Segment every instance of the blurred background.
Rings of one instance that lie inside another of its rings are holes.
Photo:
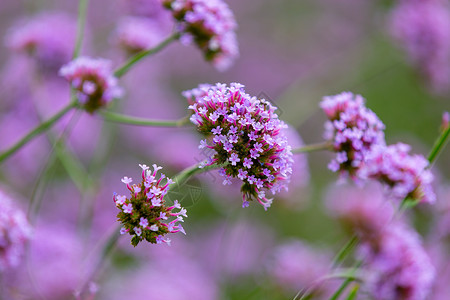
[[[187,207],[189,216],[185,221],[186,236],[173,235],[172,246],[141,244],[133,249],[128,235],[123,235],[105,263],[99,263],[102,247],[117,226],[116,215],[118,211],[112,200],[112,193],[126,194],[121,177],[140,177],[139,163],[162,165],[168,177],[206,158],[197,145],[201,138],[192,127],[169,129],[123,125],[105,122],[98,114],[89,115],[80,111],[68,115],[50,131],[29,143],[0,167],[0,185],[27,214],[34,231],[21,265],[4,273],[2,277],[2,299],[146,299],[293,299],[300,289],[311,287],[316,280],[327,273],[334,255],[352,235],[330,214],[326,203],[339,176],[326,168],[334,154],[323,152],[297,155],[290,190],[275,198],[272,206],[267,212],[255,203],[242,210],[238,184],[223,186],[221,177],[214,171],[195,176],[173,194]],[[412,146],[412,153],[427,155],[439,133],[443,112],[450,109],[449,93],[434,90],[391,34],[391,13],[396,3],[392,1],[322,0],[238,1],[227,0],[239,26],[237,32],[240,56],[228,70],[220,73],[204,60],[198,49],[175,42],[162,52],[145,59],[119,81],[126,95],[111,106],[113,110],[140,117],[177,120],[188,113],[182,91],[197,87],[199,83],[236,82],[244,84],[247,93],[269,100],[277,106],[279,117],[291,125],[290,138],[294,146],[321,142],[326,118],[318,106],[323,96],[349,91],[364,96],[368,108],[374,111],[384,123],[387,143],[405,142]],[[0,150],[6,149],[39,123],[69,103],[69,84],[57,74],[60,66],[70,60],[76,35],[77,1],[23,0],[1,0],[0,5]],[[115,68],[126,60],[127,54],[119,40],[118,27],[124,18],[147,18],[152,20],[155,39],[160,40],[169,35],[173,25],[169,16],[152,0],[114,0],[110,1],[89,1],[86,30],[81,55],[111,59]],[[426,246],[433,241],[432,233],[440,218],[448,217],[450,153],[447,148],[433,168],[438,202],[435,206],[420,205],[407,215],[423,236]],[[11,35],[32,35],[51,41],[53,48],[41,55],[26,53],[11,45]],[[340,280],[330,280],[315,290],[314,299],[326,299],[340,284]],[[51,144],[64,132],[64,143],[53,149]],[[448,265],[448,254],[442,259]]]

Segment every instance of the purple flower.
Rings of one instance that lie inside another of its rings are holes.
[[[24,213],[13,205],[13,201],[2,191],[0,189],[0,271],[4,271],[9,268],[16,267],[20,262],[25,250],[25,244],[31,236],[31,228]]]
[[[59,69],[62,65],[70,61],[75,44],[77,25],[74,17],[61,12],[56,12],[52,13],[45,13],[29,18],[25,21],[11,28],[10,32],[6,39],[6,44],[11,50],[25,52],[35,58],[39,66],[43,69],[53,73]]]
[[[258,99],[245,93],[241,84],[233,83],[229,86],[219,83],[214,86],[205,84],[195,89],[183,92],[188,101],[193,112],[192,122],[197,125],[200,132],[217,143],[213,146],[215,151],[210,158],[211,163],[224,164],[224,170],[226,175],[243,180],[243,185],[241,189],[244,195],[243,201],[254,198],[267,209],[272,200],[259,196],[262,189],[271,190],[273,194],[277,193],[282,189],[286,189],[292,172],[292,153],[285,134],[280,131],[288,126],[280,120],[275,112],[276,108],[264,99]],[[223,111],[214,123],[205,116],[219,109]],[[227,140],[223,142],[221,137],[211,134],[213,129],[217,132],[219,128]],[[239,122],[244,119],[249,120],[249,115],[254,122],[245,126],[246,122]],[[217,142],[218,138],[224,143],[223,147]],[[200,114],[200,109],[205,110],[205,114]],[[234,151],[230,152],[231,147],[232,142]],[[242,173],[245,168],[247,173]]]
[[[186,209],[182,208],[178,201],[174,201],[173,206],[167,206],[164,199],[164,195],[168,192],[170,185],[173,181],[161,174],[159,180],[156,179],[157,173],[161,168],[154,164],[152,172],[146,165],[140,165],[142,169],[142,180],[140,184],[131,186],[128,184],[130,179],[126,177],[121,181],[128,182],[127,187],[131,193],[131,197],[124,200],[121,196],[114,195],[113,199],[115,200],[116,206],[121,210],[117,215],[118,220],[122,223],[121,233],[129,233],[132,237],[131,244],[136,247],[141,241],[145,240],[156,245],[163,242],[170,244],[170,240],[162,238],[165,234],[179,232],[175,229],[178,222],[183,221],[181,216],[187,217],[186,213]],[[180,212],[174,212],[174,209],[180,209]],[[135,193],[137,187],[141,190]],[[164,178],[166,183],[161,183]],[[166,224],[163,220],[169,220]],[[171,217],[176,217],[170,221]]]
[[[211,61],[218,70],[224,70],[228,68],[232,62],[239,54],[235,32],[237,25],[233,14],[226,3],[221,0],[160,0],[164,7],[171,11],[173,16],[179,24],[179,29],[182,31],[181,42],[185,44],[195,43],[203,52],[206,60]]]
[[[110,61],[102,59],[95,59],[87,57],[80,57],[65,65],[60,69],[59,74],[68,80],[73,88],[77,91],[78,100],[88,112],[92,113],[99,108],[104,106],[114,99],[120,97],[122,94],[122,90],[117,85],[117,79],[113,76]]]
[[[376,243],[372,242],[363,242],[360,247],[359,251],[366,264],[365,267],[369,273],[369,289],[374,299],[392,299],[415,300],[426,300],[435,278],[435,270],[429,257],[423,247],[420,238],[416,232],[402,223],[394,223],[386,228]]]
[[[126,17],[119,20],[114,37],[117,43],[132,55],[143,50],[149,49],[157,45],[162,39],[162,33],[157,23],[148,18],[142,17]]]
[[[364,178],[370,178],[378,180],[386,184],[391,190],[393,197],[400,200],[406,197],[412,199],[430,203],[434,202],[436,198],[432,187],[433,175],[428,168],[429,164],[428,160],[421,155],[409,155],[410,145],[399,143],[392,145],[375,147],[368,158],[365,166],[361,171],[360,175]]]
[[[334,96],[326,96],[320,104],[320,106],[330,120],[325,123],[325,138],[330,140],[333,144],[333,149],[337,154],[335,159],[329,164],[329,168],[333,171],[347,172],[352,177],[356,176],[358,172],[365,162],[369,154],[375,146],[385,145],[384,134],[384,125],[373,112],[364,106],[365,99],[358,95],[356,96],[349,92],[345,92]]]
[[[436,92],[449,92],[450,76],[450,8],[447,1],[432,0],[427,1],[399,1],[391,13],[391,34],[395,38],[406,53],[409,60],[424,78],[432,90]]]

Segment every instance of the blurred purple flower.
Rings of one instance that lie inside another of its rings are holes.
[[[87,57],[80,57],[65,65],[60,69],[59,74],[68,80],[73,88],[77,90],[77,94],[78,100],[88,112],[92,113],[97,109],[106,105],[115,98],[121,97],[122,93],[122,89],[117,84],[117,79],[112,75],[111,63],[109,60],[101,59],[95,59]]]
[[[0,272],[3,272],[7,269],[18,266],[25,251],[25,244],[31,236],[31,227],[28,222],[24,213],[14,205],[13,200],[4,192],[0,189]]]
[[[435,269],[432,264],[430,258],[423,248],[419,235],[412,229],[402,223],[398,222],[392,224],[386,228],[377,243],[370,242],[362,243],[359,250],[366,264],[366,269],[369,273],[368,289],[375,299],[386,300],[396,299],[403,300],[422,300],[427,299],[435,277]]]
[[[375,114],[364,105],[365,99],[359,95],[354,95],[348,91],[337,95],[324,97],[320,105],[330,121],[325,122],[325,139],[333,141],[333,150],[337,153],[335,160],[334,158],[329,165],[329,169],[335,172],[339,171],[342,173],[347,172],[352,177],[356,176],[361,167],[366,160],[367,156],[375,145],[385,145],[384,134],[384,125]]]
[[[386,201],[384,190],[380,184],[374,182],[363,186],[339,185],[330,187],[326,195],[326,203],[328,211],[362,239],[364,240],[377,239],[379,235],[392,220],[394,216],[394,208],[389,201]]]
[[[195,43],[204,53],[205,59],[212,62],[217,69],[221,71],[227,69],[232,63],[239,53],[235,32],[237,25],[233,14],[226,3],[221,0],[159,0],[165,7],[172,12],[173,16],[179,23],[179,29],[183,33],[180,39],[183,44],[188,44]]]
[[[296,293],[302,290],[304,291],[308,289],[313,297],[324,296],[323,294],[328,292],[329,285],[323,281],[323,277],[329,274],[332,259],[331,255],[318,249],[308,245],[300,240],[293,240],[293,241],[280,245],[273,250],[271,258],[266,267],[270,277],[273,278],[276,284],[284,289],[288,293]]]
[[[5,42],[8,47],[13,50],[19,52],[26,52],[35,58],[40,68],[45,71],[56,74],[57,70],[65,63],[70,61],[74,48],[77,28],[76,18],[63,12],[46,12],[22,21],[11,28]]]
[[[116,43],[126,50],[129,54],[134,54],[143,50],[149,49],[157,45],[162,40],[163,36],[161,29],[157,23],[149,18],[141,17],[132,17],[128,16],[119,20],[115,33],[113,37]]]
[[[448,1],[434,0],[428,0],[426,1],[399,1],[391,13],[390,18],[391,33],[406,53],[410,61],[420,72],[433,90],[439,92],[448,92],[450,81],[450,9]]]
[[[275,194],[286,188],[291,176],[293,159],[290,146],[286,137],[280,130],[288,126],[279,119],[275,112],[276,108],[264,99],[258,99],[245,93],[241,84],[232,82],[229,87],[224,84],[217,83],[215,86],[204,84],[195,89],[182,92],[190,104],[189,109],[193,111],[190,121],[197,126],[199,131],[208,138],[200,145],[213,150],[206,164],[215,164],[224,165],[222,175],[226,176],[225,184],[230,182],[227,178],[241,176],[243,183],[241,189],[243,196],[243,207],[248,206],[248,200],[255,198],[267,210],[273,200],[266,198],[265,190],[269,190]],[[256,158],[252,158],[251,151],[255,151],[260,155]],[[244,178],[241,169],[248,172]],[[219,133],[216,126],[218,126],[223,129]]]

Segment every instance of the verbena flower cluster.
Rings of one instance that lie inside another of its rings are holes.
[[[23,212],[13,205],[13,201],[2,191],[0,189],[0,271],[17,266],[20,262],[21,258],[25,251],[25,243],[31,236],[31,228]]]
[[[114,194],[113,199],[117,207],[120,211],[117,216],[118,220],[123,226],[120,232],[122,234],[129,233],[132,237],[131,244],[136,247],[141,241],[145,240],[151,243],[156,244],[166,243],[170,245],[170,239],[163,237],[169,233],[174,233],[181,232],[186,234],[184,229],[179,222],[184,222],[183,217],[187,217],[186,209],[181,207],[176,199],[171,207],[165,204],[164,196],[168,193],[169,188],[173,181],[162,174],[157,179],[157,172],[163,168],[153,164],[153,172],[145,165],[139,165],[142,169],[142,182],[137,184],[132,184],[132,179],[125,176],[122,180],[132,194],[129,198],[123,195]],[[173,211],[179,208],[178,212]],[[165,178],[165,184],[162,183]]]
[[[450,83],[450,8],[448,1],[434,0],[429,0],[425,1],[400,1],[395,7],[391,14],[391,32],[393,36],[399,43],[406,53],[408,58],[411,62],[418,70],[434,91],[439,92],[446,92],[450,91],[449,85]]]
[[[19,23],[11,29],[5,41],[7,46],[14,51],[25,52],[34,57],[41,68],[45,70],[49,70],[53,71],[59,69],[62,65],[70,60],[75,43],[76,31],[76,19],[64,13],[57,12],[51,13],[44,13],[33,17],[24,22]]]
[[[183,33],[180,40],[185,44],[195,43],[203,52],[206,60],[211,61],[217,69],[224,70],[228,68],[239,53],[235,32],[237,25],[233,14],[226,3],[221,0],[160,0],[163,5],[172,12],[172,14],[179,24],[179,30]]]
[[[259,99],[244,92],[243,85],[238,83],[224,84],[218,83],[214,85],[204,84],[195,89],[182,92],[190,104],[189,109],[194,112],[190,119],[207,138],[201,141],[200,148],[206,148],[211,149],[208,163],[223,165],[221,175],[225,176],[224,184],[231,184],[230,177],[236,177],[243,181],[241,189],[243,196],[243,208],[249,205],[248,200],[255,198],[267,209],[272,204],[272,199],[268,199],[265,194],[265,190],[269,190],[274,194],[287,187],[292,171],[292,153],[286,137],[280,130],[286,127],[285,123],[280,120],[275,112],[276,107],[264,99]]]
[[[429,163],[427,159],[420,154],[410,155],[409,152],[411,148],[408,144],[398,143],[384,147],[380,146],[374,148],[368,159],[368,163],[361,173],[363,177],[375,179],[381,181],[391,188],[393,196],[399,199],[408,198],[425,202],[433,203],[436,197],[432,187],[433,177],[432,172],[428,169]]]
[[[115,98],[121,97],[122,93],[122,89],[117,84],[117,78],[113,76],[111,62],[108,60],[98,58],[96,59],[88,57],[80,57],[65,65],[60,69],[59,74],[68,80],[73,88],[76,90],[78,100],[85,110],[91,113],[107,104]]]
[[[367,263],[365,267],[371,273],[367,283],[370,291],[374,298],[384,300],[393,299],[416,300],[426,299],[431,289],[435,275],[435,270],[428,255],[422,245],[420,238],[416,232],[403,224],[399,223],[395,223],[387,227],[380,235],[377,243],[369,242],[363,242],[360,249],[360,253]]]
[[[117,43],[128,52],[132,54],[154,47],[162,38],[161,32],[156,23],[149,18],[128,16],[121,19],[118,23],[114,38]]]
[[[338,153],[328,166],[334,172],[348,173],[352,177],[356,176],[358,172],[365,162],[368,155],[374,146],[379,145],[385,145],[384,132],[385,126],[379,119],[374,112],[365,107],[365,99],[359,95],[354,95],[348,91],[337,95],[324,97],[320,105],[330,121],[325,122],[325,132],[324,137],[332,142],[333,150]]]

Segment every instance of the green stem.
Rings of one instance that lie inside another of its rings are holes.
[[[356,285],[350,292],[346,299],[347,300],[355,300],[357,296],[359,289],[359,285]]]
[[[447,142],[450,135],[450,126],[448,126],[437,139],[435,142],[433,147],[428,156],[428,159],[430,166],[434,163],[440,153],[444,148]]]
[[[181,127],[189,123],[189,118],[187,117],[177,120],[155,120],[143,118],[129,116],[108,111],[105,110],[98,113],[107,121],[125,124],[142,126],[165,127]]]
[[[335,257],[333,261],[333,268],[335,267],[342,262],[353,249],[358,243],[359,242],[357,237],[355,234],[341,249]]]
[[[319,143],[307,145],[303,146],[298,148],[292,149],[292,153],[302,153],[318,151],[325,150],[330,150],[332,149],[332,145],[328,142],[323,142],[325,143]]]
[[[73,59],[74,59],[79,56],[80,51],[84,35],[86,19],[87,9],[88,0],[80,0],[79,3],[78,13],[77,34],[76,42],[75,47],[73,54]]]
[[[174,183],[171,185],[176,185],[180,186],[181,185],[185,182],[192,176],[196,174],[208,171],[214,169],[219,168],[219,166],[215,164],[201,168],[200,169],[201,163],[200,163],[193,166],[187,168],[176,175],[173,179]]]
[[[50,128],[60,119],[68,112],[75,107],[78,103],[73,101],[69,105],[65,107],[48,120],[40,124],[34,129],[25,136],[14,145],[4,152],[0,153],[0,164],[17,151],[28,142],[40,134],[44,132]]]
[[[144,50],[138,53],[132,57],[123,65],[117,69],[115,70],[114,75],[119,78],[129,71],[130,68],[139,61],[144,58],[148,56],[156,53],[162,50],[163,49],[172,42],[176,40],[180,37],[180,33],[179,32],[175,32],[155,47],[147,50]]]
[[[357,271],[359,267],[362,263],[362,261],[358,261],[355,265],[350,271],[349,274],[352,276],[348,276],[344,282],[343,282],[339,288],[329,299],[330,300],[337,300],[339,297],[344,291],[357,277],[354,277],[356,271]]]

